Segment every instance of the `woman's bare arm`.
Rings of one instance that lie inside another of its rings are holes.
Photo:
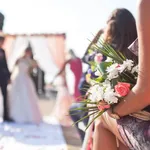
[[[51,84],[54,82],[55,78],[61,74],[62,74],[65,69],[66,65],[70,62],[70,58],[69,60],[65,62],[59,72],[56,74],[51,82]]]
[[[136,85],[132,90],[128,96],[126,97],[124,101],[123,101],[114,108],[114,112],[121,116],[124,116],[137,111],[141,110],[145,107],[149,105],[150,105],[150,0],[139,0],[138,3],[137,25],[139,44],[139,75],[138,80]]]

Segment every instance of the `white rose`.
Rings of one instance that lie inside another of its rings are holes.
[[[96,102],[102,100],[103,100],[104,96],[104,91],[103,87],[97,84],[96,84],[92,86],[89,91],[90,94],[88,98],[94,102]]]
[[[123,72],[126,68],[127,69],[130,71],[134,65],[134,62],[132,60],[128,60],[128,59],[124,61],[123,64],[120,65],[120,67],[118,67],[119,72]]]
[[[138,73],[138,65],[134,67],[133,66],[131,73],[136,73],[134,72]]]
[[[109,57],[106,57],[108,58],[104,61],[107,62],[113,62],[113,59]]]
[[[107,76],[109,80],[116,78],[119,76],[118,64],[115,64],[111,65],[109,68],[108,66],[106,70],[108,74],[108,76]]]
[[[104,100],[109,104],[119,103],[118,102],[118,96],[117,98],[118,94],[114,92],[114,89],[108,88],[107,88],[104,94]]]

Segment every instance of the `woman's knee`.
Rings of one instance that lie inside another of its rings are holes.
[[[98,119],[95,121],[95,130],[100,130],[98,129],[104,128],[104,125],[102,120]]]

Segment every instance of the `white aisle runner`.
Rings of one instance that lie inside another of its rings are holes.
[[[1,123],[0,126],[0,150],[67,150],[66,142],[65,141],[61,127],[55,118],[46,118],[47,121],[44,122],[39,125],[30,124],[26,124],[6,123]]]

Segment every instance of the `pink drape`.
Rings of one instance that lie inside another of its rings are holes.
[[[49,36],[47,37],[49,48],[49,49],[51,53],[53,60],[59,69],[62,68],[63,65],[65,61],[65,35],[55,35],[57,36],[51,35],[53,36]]]
[[[64,63],[65,59],[65,34],[39,34],[23,35],[19,35],[13,34],[15,35],[6,34],[5,38],[6,38],[4,45],[4,50],[5,48],[7,58],[9,58],[10,55],[11,57],[11,53],[13,49],[13,43],[14,43],[17,36],[45,36],[46,40],[47,39],[50,52],[52,56],[54,62],[58,68],[61,68]]]
[[[17,36],[9,36],[9,35],[5,37],[5,41],[3,47],[5,51],[7,59],[8,57],[9,59],[9,55],[10,56],[13,49],[13,45],[15,41],[16,37]]]

